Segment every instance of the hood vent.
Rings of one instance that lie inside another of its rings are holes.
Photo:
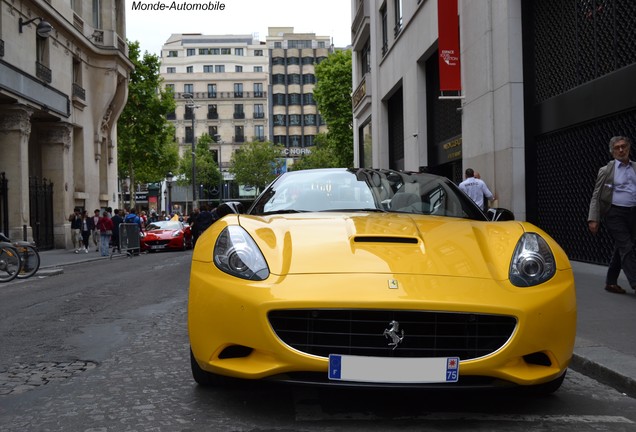
[[[408,237],[382,236],[357,236],[353,239],[355,243],[387,243],[410,244],[418,244],[418,238]]]

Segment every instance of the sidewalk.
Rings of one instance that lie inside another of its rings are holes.
[[[572,262],[577,290],[578,321],[576,343],[571,368],[636,398],[636,294],[631,290],[623,275],[619,280],[619,284],[629,292],[623,295],[609,293],[604,290],[606,267],[573,261]],[[72,264],[110,258],[102,257],[93,250],[86,253],[75,254],[73,250],[52,250],[41,252],[41,268],[37,275],[44,276],[62,273],[64,267]],[[120,257],[125,255],[114,255]]]

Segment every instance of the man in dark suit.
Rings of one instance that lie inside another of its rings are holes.
[[[604,222],[608,231],[614,240],[614,251],[611,259],[606,278],[606,290],[613,293],[625,294],[625,290],[616,283],[621,267],[632,288],[636,290],[636,256],[634,252],[634,244],[636,221],[636,163],[629,159],[631,144],[630,138],[622,136],[616,136],[610,139],[609,150],[614,159],[599,169],[590,205],[588,216],[588,226],[593,235],[598,232],[600,220]]]

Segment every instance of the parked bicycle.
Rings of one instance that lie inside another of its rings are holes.
[[[6,264],[7,270],[4,270],[6,274],[5,279],[0,275],[0,281],[4,282],[12,279],[16,277],[20,279],[31,277],[39,270],[40,264],[40,257],[37,246],[31,242],[23,241],[12,241],[0,231],[0,245],[4,245],[8,248],[12,246],[18,259],[17,268],[18,270],[12,278],[9,274],[16,263],[11,255],[11,251],[7,251]],[[2,258],[0,258],[0,273],[3,272],[2,264],[3,266]]]
[[[21,260],[18,251],[11,243],[0,241],[0,282],[7,282],[12,280],[17,277],[21,267]]]

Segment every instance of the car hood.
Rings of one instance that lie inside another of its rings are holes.
[[[519,222],[485,222],[435,216],[387,213],[304,213],[296,215],[279,215],[263,217],[240,215],[240,223],[255,240],[265,257],[272,274],[282,275],[297,274],[357,273],[422,274],[484,278],[507,279],[510,260],[519,239],[527,228],[547,237],[545,233],[531,225]],[[548,237],[550,247],[561,249]]]

